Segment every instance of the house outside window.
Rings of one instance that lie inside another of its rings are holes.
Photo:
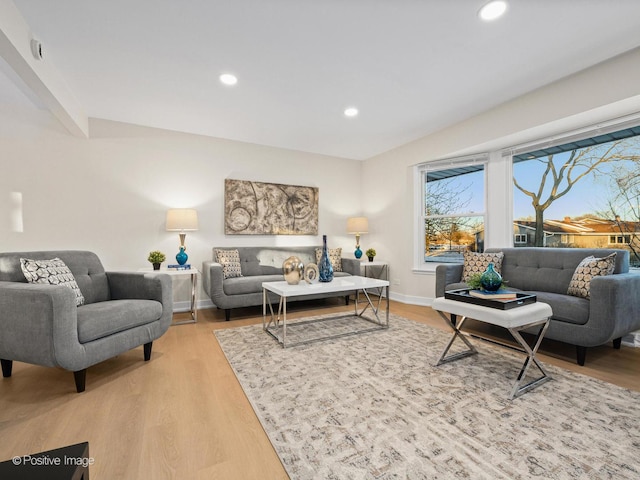
[[[432,262],[445,263],[462,263],[464,251],[484,251],[485,199],[485,170],[487,155],[480,156],[422,165],[417,168],[421,194],[421,209],[418,224],[418,241],[421,246],[420,260],[423,264]]]
[[[527,242],[527,235],[525,234],[515,234],[514,239],[514,244],[526,244]]]
[[[616,127],[594,129],[592,135],[566,137],[555,144],[545,141],[530,147],[519,147],[512,150],[514,218],[514,224],[531,228],[531,237],[528,244],[540,247],[625,248],[630,251],[631,266],[640,266],[640,127],[635,119],[636,124],[627,123],[624,128]],[[515,246],[524,246],[516,238]]]

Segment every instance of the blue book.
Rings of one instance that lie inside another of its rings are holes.
[[[168,269],[183,270],[187,270],[191,269],[191,265],[189,264],[180,265],[178,264],[173,264],[167,266]]]

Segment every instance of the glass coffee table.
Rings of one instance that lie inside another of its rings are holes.
[[[358,276],[338,277],[327,283],[315,281],[308,283],[303,281],[296,285],[291,285],[284,281],[262,283],[263,291],[263,329],[280,343],[283,348],[290,346],[384,329],[389,328],[389,282],[385,280]],[[294,297],[313,297],[317,295],[338,292],[355,292],[355,305],[353,314],[328,316],[324,317],[287,323],[287,299]],[[332,333],[322,334],[310,339],[291,342],[287,338],[287,328],[303,328],[308,324],[323,324],[328,325],[330,320],[347,319],[344,326],[367,324],[364,328],[360,327],[349,329],[342,328],[339,333]],[[279,297],[277,314],[269,300],[270,293]],[[382,316],[381,307],[383,298],[386,304],[384,316]],[[369,290],[374,290],[378,300],[372,300]],[[360,301],[361,295],[366,300]],[[357,321],[349,322],[349,318]],[[369,316],[365,315],[369,311]]]

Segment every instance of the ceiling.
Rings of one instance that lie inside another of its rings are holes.
[[[476,13],[486,0],[54,0],[13,0],[43,48],[45,60],[53,63],[90,117],[130,123],[352,159],[366,159],[419,138],[640,45],[640,0],[510,0],[506,16],[489,24],[479,20]],[[240,79],[235,87],[223,86],[217,79],[222,72],[232,72]],[[361,112],[356,118],[345,118],[342,110],[353,105]]]

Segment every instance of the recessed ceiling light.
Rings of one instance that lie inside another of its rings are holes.
[[[507,8],[507,2],[502,0],[494,0],[486,4],[479,10],[478,14],[482,20],[489,21],[494,20],[498,18],[504,14]]]
[[[219,78],[222,83],[229,86],[232,86],[237,84],[237,78],[235,75],[226,73],[227,74],[221,74]]]
[[[344,110],[344,115],[348,117],[354,117],[358,115],[358,109],[354,107],[349,107]]]

